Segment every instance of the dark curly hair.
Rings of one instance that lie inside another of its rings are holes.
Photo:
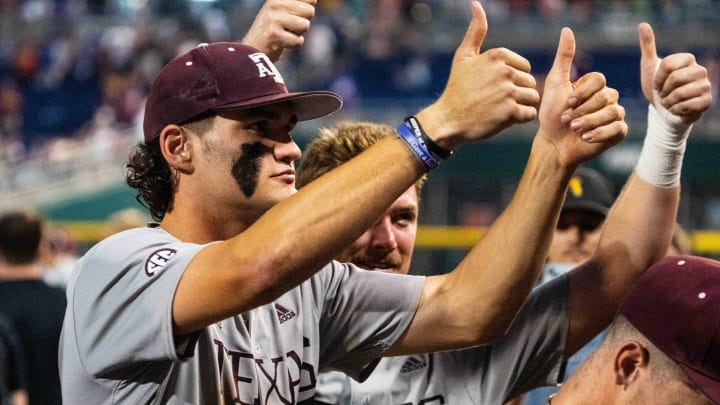
[[[170,167],[160,151],[159,136],[148,142],[138,144],[136,149],[132,152],[126,165],[127,170],[126,179],[128,185],[138,191],[136,199],[140,204],[149,209],[153,220],[161,221],[167,212],[172,211],[176,181],[175,173]],[[201,136],[212,129],[216,113],[211,111],[201,114],[179,125],[195,134]]]
[[[127,169],[126,180],[128,185],[137,190],[136,200],[148,209],[153,219],[160,222],[166,213],[172,209],[175,181],[172,171],[161,153],[158,137],[148,142],[138,144],[136,149],[132,152],[126,165]]]

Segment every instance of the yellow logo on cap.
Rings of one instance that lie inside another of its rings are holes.
[[[582,182],[581,181],[578,177],[572,177],[569,183],[569,190],[572,195],[577,198],[581,197],[583,194]]]

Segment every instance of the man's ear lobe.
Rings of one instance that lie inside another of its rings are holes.
[[[643,345],[636,341],[629,341],[623,343],[615,355],[614,367],[616,378],[616,383],[626,388],[631,384],[638,379],[640,374],[646,369],[649,359],[649,355],[647,350]]]

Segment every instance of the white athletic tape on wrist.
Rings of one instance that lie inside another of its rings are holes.
[[[683,158],[686,147],[687,138],[693,125],[683,123],[681,118],[673,114],[662,106],[658,90],[653,90],[653,103],[648,106],[648,121],[647,132],[636,168],[637,175],[644,180],[658,187],[674,187],[679,185]]]

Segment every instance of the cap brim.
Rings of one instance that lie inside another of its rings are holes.
[[[710,399],[716,404],[720,404],[720,382],[717,378],[709,377],[685,365],[678,363],[688,376],[693,383]]]
[[[303,121],[320,118],[331,114],[339,110],[342,106],[343,102],[341,97],[336,93],[324,91],[313,91],[311,92],[302,92],[280,93],[242,101],[213,108],[214,111],[228,111],[247,108],[263,106],[287,101],[291,102],[298,120]]]
[[[608,208],[602,205],[596,203],[585,201],[571,201],[565,203],[562,208],[563,211],[568,210],[582,210],[594,212],[602,215],[606,216],[609,210]]]

